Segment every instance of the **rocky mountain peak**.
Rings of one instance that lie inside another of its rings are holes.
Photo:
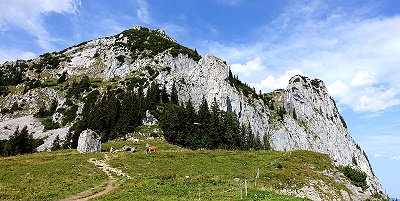
[[[172,86],[176,86],[180,102],[191,101],[197,110],[204,97],[210,106],[215,100],[221,110],[236,114],[241,124],[249,125],[254,135],[260,137],[267,147],[277,150],[308,150],[328,154],[336,165],[350,165],[363,171],[368,175],[369,193],[378,192],[382,190],[378,180],[374,175],[366,155],[350,136],[345,122],[338,110],[323,81],[298,75],[291,78],[286,89],[278,90],[265,94],[259,94],[232,74],[226,62],[212,55],[207,55],[202,58],[197,52],[179,44],[160,29],[153,30],[143,27],[135,27],[113,36],[87,41],[58,52],[46,53],[33,60],[8,62],[1,65],[0,100],[1,111],[0,118],[0,139],[8,139],[13,131],[9,128],[22,127],[27,123],[32,124],[37,137],[49,136],[45,142],[45,146],[40,147],[40,151],[46,150],[55,137],[54,133],[65,140],[68,130],[81,115],[86,100],[90,93],[97,93],[101,96],[111,91],[137,90],[140,86],[145,93],[151,84],[156,83],[160,88],[165,86],[167,92],[171,94]],[[57,124],[62,128],[45,130],[43,125],[50,122]],[[32,116],[42,111],[48,116],[39,119]],[[56,107],[50,110],[53,101]]]
[[[323,81],[316,79],[312,80],[305,76],[297,75],[290,79],[287,89],[282,91],[276,92],[275,99],[278,105],[280,105],[285,109],[286,113],[280,120],[272,123],[269,133],[272,147],[277,150],[310,150],[328,154],[336,165],[349,165],[358,168],[368,174],[368,185],[373,189],[381,190],[382,188],[378,180],[373,173],[371,166],[366,155],[351,137],[347,129],[347,125],[337,109],[334,99],[330,95]]]

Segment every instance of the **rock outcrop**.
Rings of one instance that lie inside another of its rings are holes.
[[[81,153],[96,152],[100,152],[101,150],[101,139],[99,135],[95,132],[89,129],[83,131],[82,132],[79,137],[77,151]]]
[[[328,154],[337,166],[342,165],[344,166],[349,165],[365,172],[368,176],[367,182],[369,187],[369,194],[383,190],[377,178],[374,174],[367,157],[358,144],[357,145],[348,132],[347,126],[343,118],[339,112],[334,101],[329,94],[327,89],[322,81],[317,79],[312,80],[303,76],[295,76],[290,79],[287,89],[275,93],[274,100],[278,106],[284,108],[287,113],[283,119],[278,120],[276,119],[271,121],[271,128],[268,133],[271,147],[275,150],[286,150],[286,151],[299,149],[304,150],[309,150]],[[271,113],[272,120],[275,114]]]

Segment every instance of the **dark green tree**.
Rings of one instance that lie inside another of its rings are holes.
[[[222,131],[220,125],[220,118],[221,120],[219,105],[214,96],[214,99],[211,105],[211,109],[210,128],[210,133],[213,143],[213,148],[215,149],[219,148],[219,147],[221,143],[221,135]]]
[[[172,144],[181,145],[182,140],[183,136],[183,130],[185,126],[183,122],[183,117],[185,112],[183,108],[177,105],[170,103],[164,107],[164,108],[159,117],[160,121],[159,125],[163,131],[165,139]]]
[[[210,133],[211,114],[209,109],[207,100],[203,97],[202,102],[199,107],[197,118],[196,127],[197,131],[195,135],[195,137],[199,142],[201,147],[204,148],[209,149],[213,149],[213,144],[212,137]]]
[[[165,84],[164,84],[162,89],[160,93],[161,93],[161,102],[164,103],[168,103],[169,101],[169,96],[167,92]]]
[[[157,84],[154,82],[153,81],[147,91],[146,98],[146,102],[148,105],[147,109],[148,108],[150,110],[155,110],[157,105],[160,101],[160,91]]]
[[[171,93],[170,98],[171,96],[171,101],[173,104],[177,104],[179,103],[178,94],[178,90],[177,92],[175,81],[174,81],[172,86]]]
[[[257,134],[254,141],[253,149],[256,150],[261,150],[263,148],[260,136]]]
[[[27,127],[28,126],[24,126],[22,130],[20,132],[18,126],[14,133],[7,142],[6,145],[5,151],[6,155],[11,156],[17,155],[20,154],[33,153],[34,151],[33,142],[33,138],[32,134],[29,134]]]
[[[51,149],[51,151],[53,151],[60,150],[61,148],[61,141],[59,137],[59,135],[57,135],[53,142]]]
[[[186,104],[185,111],[185,116],[184,120],[185,126],[185,136],[183,136],[183,145],[192,149],[196,149],[198,148],[200,143],[197,138],[195,138],[197,123],[199,122],[196,122],[197,118],[197,115],[193,105],[190,98]]]

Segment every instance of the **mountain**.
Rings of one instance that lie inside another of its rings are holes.
[[[249,125],[253,133],[263,139],[264,146],[276,150],[288,151],[293,150],[308,150],[328,154],[336,166],[348,166],[365,173],[367,185],[363,188],[352,186],[350,192],[340,192],[338,197],[344,198],[349,197],[356,200],[378,193],[382,194],[382,188],[374,173],[366,155],[349,134],[346,123],[340,114],[333,99],[322,81],[301,76],[295,76],[290,79],[288,87],[264,94],[260,94],[234,76],[226,62],[212,55],[201,56],[195,51],[180,45],[161,30],[152,30],[142,27],[135,27],[117,35],[88,41],[58,52],[44,54],[35,59],[6,62],[0,66],[0,105],[2,109],[0,117],[0,139],[8,139],[18,127],[21,128],[26,125],[35,138],[45,137],[44,142],[37,150],[43,151],[49,148],[56,136],[66,140],[69,131],[77,126],[75,123],[81,119],[85,104],[94,90],[103,95],[113,91],[129,89],[137,90],[141,85],[145,94],[154,82],[164,87],[170,95],[176,87],[179,102],[185,103],[190,100],[197,111],[204,98],[211,105],[215,100],[220,108],[226,112],[236,114],[240,124]],[[326,187],[322,183],[312,187],[306,187],[299,192],[312,192],[322,194],[320,190]],[[300,193],[285,189],[285,193],[295,195]]]

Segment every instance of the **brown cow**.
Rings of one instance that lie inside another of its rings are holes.
[[[158,152],[158,148],[155,146],[150,146],[149,149],[150,152]]]

